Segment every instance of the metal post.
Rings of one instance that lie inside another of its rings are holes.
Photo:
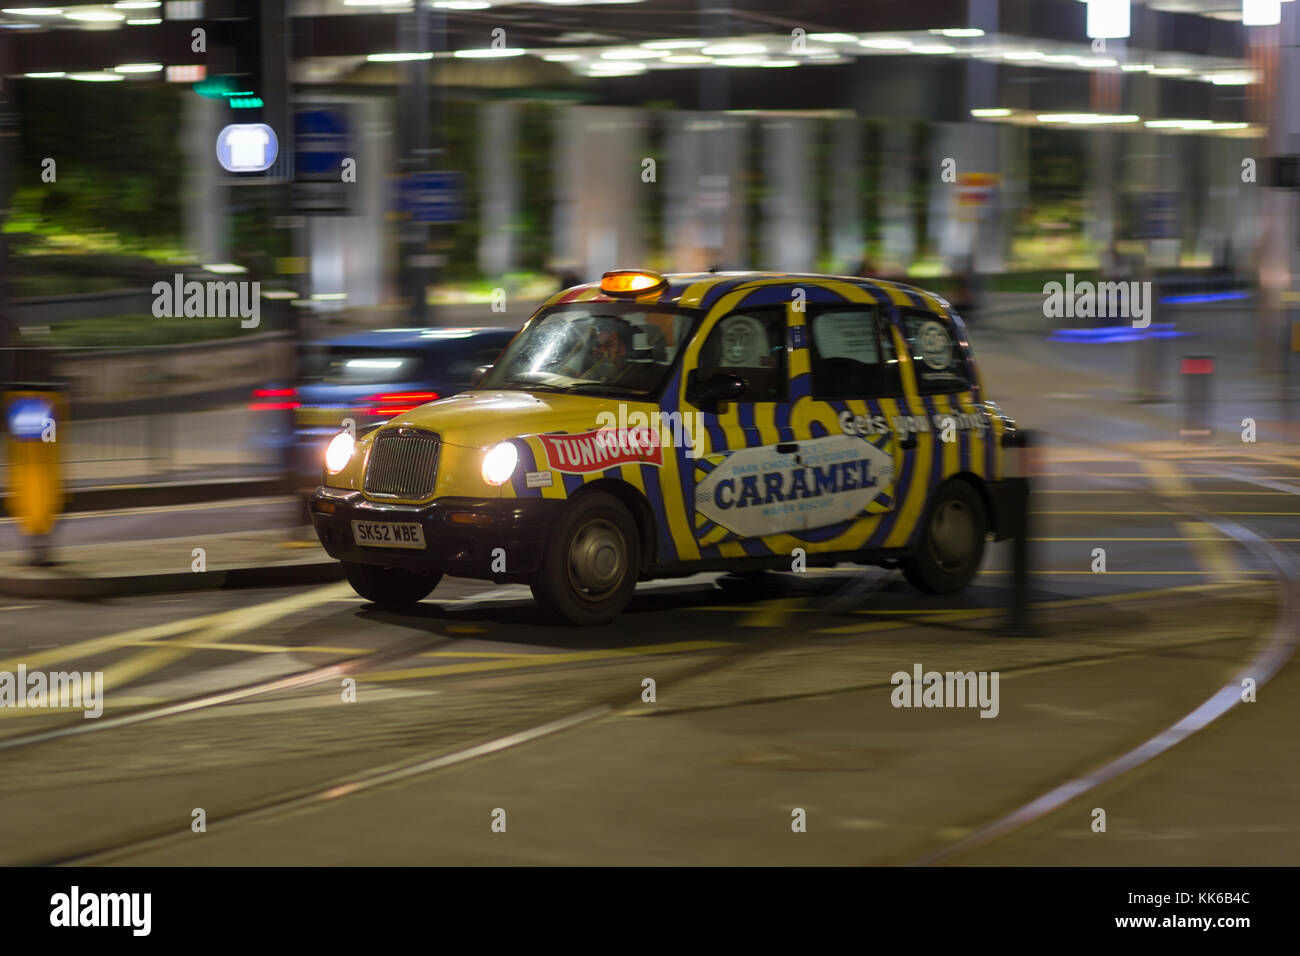
[[[408,118],[405,124],[409,138],[405,146],[405,171],[409,174],[425,171],[429,168],[429,60],[415,59],[407,64],[407,96]],[[405,270],[409,282],[411,299],[410,315],[415,324],[422,325],[427,323],[427,291],[431,278],[429,246],[429,228],[426,223],[408,222],[404,224]],[[418,2],[413,5],[406,31],[410,43],[402,47],[404,52],[429,53],[429,24],[430,8],[427,3]]]
[[[1189,356],[1182,359],[1180,370],[1183,382],[1184,424],[1179,436],[1187,440],[1209,444],[1213,444],[1212,384],[1215,362],[1212,356]]]
[[[1033,636],[1037,634],[1030,612],[1030,581],[1031,555],[1030,540],[1032,532],[1030,515],[1031,475],[1036,469],[1030,465],[1033,454],[1029,449],[1033,446],[1035,438],[1032,432],[1021,431],[1016,434],[1014,446],[1017,450],[1017,476],[1006,479],[1018,493],[1009,496],[1012,549],[1012,587],[1009,632],[1016,636]]]

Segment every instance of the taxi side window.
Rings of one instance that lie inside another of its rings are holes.
[[[702,382],[715,373],[732,374],[744,379],[748,386],[738,400],[745,402],[785,402],[788,398],[785,307],[779,306],[734,313],[721,319],[710,332],[700,351],[696,374]]]
[[[813,398],[827,400],[873,398],[900,394],[897,356],[888,329],[884,328],[877,309],[873,307],[828,308],[810,315],[812,392]]]
[[[928,312],[907,310],[902,315],[904,332],[911,354],[919,392],[925,394],[951,393],[970,389],[972,380],[965,355],[957,341],[954,328],[938,316]]]

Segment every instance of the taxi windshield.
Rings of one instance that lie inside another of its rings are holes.
[[[684,346],[694,322],[694,315],[673,309],[629,303],[571,303],[557,306],[537,316],[509,346],[484,379],[479,388],[556,391],[643,396],[655,392],[666,379],[680,348]]]

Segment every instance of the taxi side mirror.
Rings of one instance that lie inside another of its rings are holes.
[[[477,388],[487,374],[493,367],[492,365],[486,365],[475,368],[471,375],[470,384],[470,388]]]
[[[747,387],[746,380],[732,374],[716,372],[701,381],[696,369],[692,371],[688,377],[686,397],[691,404],[706,410],[714,409],[719,402],[738,399],[743,395]]]

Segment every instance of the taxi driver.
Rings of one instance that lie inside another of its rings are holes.
[[[566,371],[580,378],[603,382],[617,381],[627,369],[631,356],[635,329],[624,320],[611,316],[595,316],[593,325],[579,348],[574,349],[563,363]]]

